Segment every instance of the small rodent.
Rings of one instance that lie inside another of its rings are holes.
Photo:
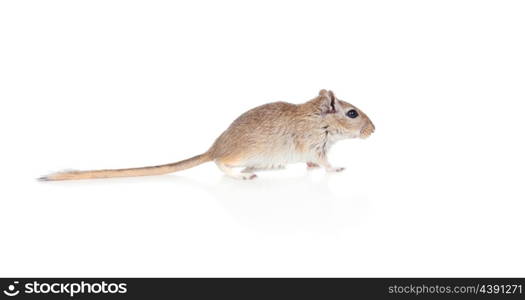
[[[257,177],[253,171],[285,168],[286,164],[302,162],[306,163],[308,168],[324,167],[328,172],[338,172],[345,169],[331,166],[327,158],[327,151],[338,139],[365,138],[374,133],[375,127],[367,115],[354,106],[335,97],[334,92],[322,89],[316,98],[299,105],[283,102],[276,102],[263,105],[249,110],[236,119],[216,140],[207,152],[182,161],[163,165],[135,168],[81,171],[67,171],[54,173],[38,179],[46,181],[157,175],[179,171],[193,167],[213,160],[221,170],[230,177],[241,179],[253,179]],[[234,171],[238,167],[243,167],[242,172]]]

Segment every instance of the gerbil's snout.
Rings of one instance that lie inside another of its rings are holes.
[[[364,139],[365,138],[369,137],[375,130],[375,127],[373,123],[369,120],[368,121],[362,128],[360,132],[360,137]]]

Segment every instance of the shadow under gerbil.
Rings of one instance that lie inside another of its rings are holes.
[[[318,179],[308,174],[304,176],[289,178],[261,178],[251,181],[241,181],[224,177],[215,185],[205,188],[236,221],[243,226],[259,231],[285,234],[305,232],[325,232],[335,233],[347,227],[358,225],[367,209],[367,198],[359,195],[336,195],[329,186],[331,175],[325,175]]]
[[[350,193],[339,194],[335,193],[330,186],[332,175],[316,173],[319,177],[309,173],[295,177],[260,177],[254,180],[238,180],[224,176],[218,181],[211,183],[195,180],[189,177],[174,175],[86,180],[53,182],[54,185],[70,187],[91,186],[107,186],[123,184],[145,184],[150,183],[183,186],[196,190],[204,191],[217,201],[227,214],[242,227],[252,230],[274,234],[285,234],[306,232],[313,233],[318,232],[336,234],[345,228],[358,226],[368,211],[368,198],[358,193]]]

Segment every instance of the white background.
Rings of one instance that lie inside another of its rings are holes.
[[[0,5],[0,126],[1,130],[0,183],[0,276],[525,276],[524,212],[525,4],[519,1],[279,1],[2,1]],[[330,152],[333,165],[348,167],[342,174],[326,174],[322,170],[306,172],[304,165],[291,165],[287,170],[261,173],[256,181],[237,181],[224,177],[212,162],[177,174],[153,177],[69,182],[36,182],[35,177],[64,168],[87,169],[130,167],[174,162],[206,151],[216,137],[240,114],[256,105],[279,100],[300,103],[313,98],[321,88],[331,89],[341,98],[365,110],[378,128],[370,139],[342,141]]]

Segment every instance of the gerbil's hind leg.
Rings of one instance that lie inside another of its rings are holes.
[[[245,168],[239,172],[243,173],[252,173],[259,170],[260,169],[258,169],[254,167],[247,167]]]
[[[254,179],[258,176],[257,175],[253,173],[249,172],[241,173],[237,172],[231,167],[219,161],[215,161],[220,170],[224,172],[227,176],[237,179],[249,180]]]

